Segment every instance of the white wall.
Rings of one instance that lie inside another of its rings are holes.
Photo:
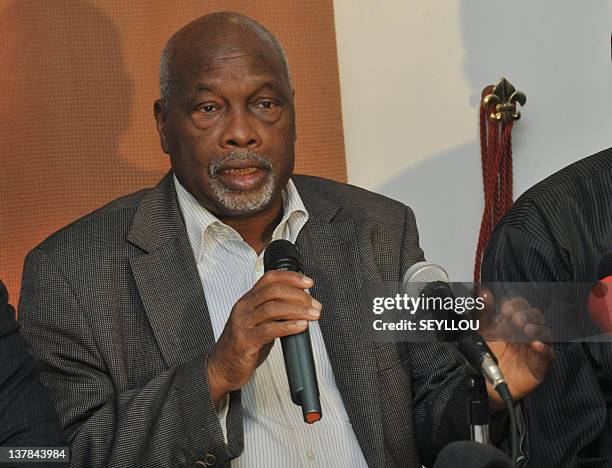
[[[428,259],[446,266],[454,280],[471,281],[483,200],[478,137],[477,108],[482,87],[497,82],[502,74],[527,95],[527,103],[513,132],[515,197],[543,178],[570,163],[612,145],[612,68],[610,45],[612,26],[612,0],[346,0],[334,0],[344,123],[349,182],[389,196],[410,205],[416,213],[422,244]]]

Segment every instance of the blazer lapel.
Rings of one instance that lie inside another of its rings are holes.
[[[142,201],[136,212],[128,237],[129,241],[142,249],[144,253],[129,260],[138,290],[152,329],[167,365],[172,368],[197,357],[201,353],[210,351],[215,343],[214,335],[201,283],[174,189],[172,173],[169,173]]]
[[[295,242],[304,259],[305,273],[316,281],[310,293],[324,305],[319,322],[337,385],[343,400],[352,425],[369,467],[384,467],[384,450],[383,429],[373,344],[365,341],[361,332],[364,303],[362,293],[364,285],[364,262],[360,257],[354,225],[351,221],[334,222],[330,220],[341,207],[329,200],[321,200],[321,193],[311,197],[306,187],[297,187],[309,213],[309,219]]]

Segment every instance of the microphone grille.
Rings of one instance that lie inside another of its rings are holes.
[[[302,269],[302,259],[300,254],[296,247],[291,242],[281,239],[273,241],[266,247],[264,254],[264,267],[266,271],[273,269],[277,269],[279,264],[290,263]]]
[[[423,289],[428,283],[440,281],[449,283],[449,276],[445,269],[439,265],[429,262],[423,261],[414,264],[405,272],[402,283],[404,292],[410,296],[415,297],[419,295]]]

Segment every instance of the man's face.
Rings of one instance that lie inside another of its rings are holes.
[[[290,176],[294,164],[295,119],[292,91],[278,58],[271,50],[261,44],[253,46],[231,45],[200,53],[192,52],[181,61],[179,82],[175,86],[165,110],[156,102],[156,117],[164,151],[170,155],[173,169],[178,179],[200,204],[218,216],[247,217],[267,209],[278,199]]]

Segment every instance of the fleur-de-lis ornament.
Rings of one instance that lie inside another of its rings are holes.
[[[516,90],[514,86],[503,76],[500,81],[494,87],[491,93],[484,96],[482,103],[484,108],[489,112],[489,118],[494,121],[500,121],[507,122],[519,120],[522,114],[516,108],[517,103],[524,107],[526,100],[526,96],[523,92]]]

